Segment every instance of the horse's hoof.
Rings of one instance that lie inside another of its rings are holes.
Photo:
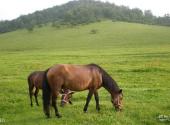
[[[84,110],[84,113],[87,113],[87,110]]]
[[[57,116],[56,114],[57,118],[61,118],[62,117],[59,113]]]
[[[47,119],[51,118],[49,117],[51,116],[46,116]]]
[[[64,107],[63,103],[62,105],[61,103],[60,107]]]
[[[84,113],[88,112],[87,111],[87,108],[86,107],[83,109]]]
[[[96,112],[100,112],[100,108],[95,109],[98,111]]]
[[[50,118],[50,114],[46,113],[48,114],[44,114],[46,115],[46,118]]]

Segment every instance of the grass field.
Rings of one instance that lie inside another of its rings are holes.
[[[170,122],[166,121],[162,122],[158,120],[158,115],[166,115],[170,117],[170,28],[166,27],[144,25],[140,24],[118,22],[104,21],[105,22],[96,23],[72,28],[56,29],[49,26],[40,28],[36,28],[32,33],[25,30],[20,30],[0,35],[0,121],[0,125],[55,125],[59,124],[66,125],[90,125],[88,124],[97,125],[147,125],[170,124]],[[34,108],[30,108],[30,102],[28,94],[27,76],[31,72],[37,70],[44,70],[57,63],[82,64],[95,63],[101,65],[118,83],[123,90],[124,96],[124,111],[116,113],[110,101],[110,96],[108,92],[102,88],[100,89],[99,93],[101,109],[99,113],[95,110],[95,104],[94,97],[91,101],[87,113],[83,113],[83,109],[87,95],[87,91],[74,94],[72,100],[74,105],[68,105],[63,108],[59,107],[59,110],[63,117],[60,119],[55,118],[53,109],[51,119],[46,119],[42,110],[42,105],[41,92],[39,96],[39,99],[41,106],[37,107],[34,102]],[[90,30],[97,30],[97,34],[91,34]]]

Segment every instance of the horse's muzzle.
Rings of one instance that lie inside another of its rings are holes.
[[[123,110],[124,109],[120,106],[116,107],[115,108],[116,112],[119,112]]]
[[[114,109],[117,111],[115,112],[119,112],[123,110],[119,108],[118,108]]]

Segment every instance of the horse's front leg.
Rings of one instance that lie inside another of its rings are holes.
[[[94,95],[96,103],[96,110],[99,111],[100,111],[99,98],[97,90],[94,92]]]
[[[73,105],[71,104],[73,104],[71,100],[69,100],[69,104]]]
[[[59,113],[56,102],[58,94],[60,93],[55,91],[52,95],[52,105],[55,111],[55,114],[59,119],[61,116]]]
[[[93,90],[89,90],[88,97],[87,95],[86,103],[84,107],[84,112],[87,112],[88,105],[94,92]]]

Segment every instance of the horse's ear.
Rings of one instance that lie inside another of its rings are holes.
[[[122,93],[122,89],[120,89],[119,92],[120,95]]]

